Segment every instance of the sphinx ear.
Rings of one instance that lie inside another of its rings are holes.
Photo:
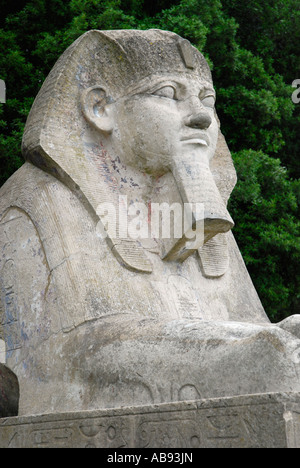
[[[85,117],[95,128],[105,133],[111,133],[114,126],[114,122],[112,110],[112,106],[114,102],[112,98],[108,95],[105,89],[99,86],[93,86],[83,91],[81,98],[82,109]]]

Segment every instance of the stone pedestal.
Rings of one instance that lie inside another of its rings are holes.
[[[149,406],[129,407],[117,409],[38,415],[6,418],[0,419],[0,448],[108,448],[112,449],[123,448],[262,448],[300,448],[300,393],[271,393],[215,399],[191,401]]]

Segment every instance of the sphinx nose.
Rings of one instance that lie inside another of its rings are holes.
[[[185,102],[186,109],[187,113],[184,119],[184,124],[189,127],[193,128],[202,129],[206,130],[212,123],[212,119],[206,108],[202,104],[198,97],[199,96],[191,95]]]
[[[186,126],[199,129],[203,129],[206,130],[211,125],[212,121],[211,117],[210,116],[205,110],[199,112],[191,115],[187,117],[186,116],[185,122],[184,122]]]

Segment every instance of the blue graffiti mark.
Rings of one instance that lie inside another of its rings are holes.
[[[27,341],[29,340],[29,338],[27,334],[22,327],[21,332],[21,336],[22,340]]]
[[[8,352],[12,353],[8,356],[10,357],[11,356],[14,349],[15,348],[14,343],[12,336],[13,335],[7,335],[6,338],[6,343]]]
[[[7,292],[5,296],[5,307],[6,323],[10,323],[15,321],[15,309],[14,294],[12,290],[8,292]]]

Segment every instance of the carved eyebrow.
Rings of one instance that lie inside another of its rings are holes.
[[[179,89],[187,88],[185,84],[175,80],[165,80],[163,79],[150,87],[148,86],[136,91],[134,94],[145,93],[150,94],[155,92],[162,88],[167,87],[172,87],[176,90],[181,90]],[[216,93],[213,87],[205,85],[199,90],[199,95],[203,95],[203,97],[212,96],[216,99]]]
[[[174,88],[175,89],[178,84],[175,81],[163,79],[162,80],[157,82],[151,86],[145,86],[135,90],[134,94],[146,93],[149,94],[153,93],[164,87],[165,87],[169,86]]]
[[[215,99],[216,97],[216,93],[214,89],[210,86],[204,86],[204,88],[199,92],[202,93],[204,97],[205,95],[205,97],[210,95],[214,96]]]
[[[131,95],[132,96],[145,93],[149,94],[153,93],[161,88],[166,86],[170,86],[178,90],[186,88],[186,84],[180,81],[180,79],[174,79],[170,78],[166,77],[157,77],[154,81],[154,83],[149,83],[149,81],[143,83],[135,86],[127,91],[124,97]],[[194,81],[200,86],[199,92],[207,95],[210,94],[216,98],[216,94],[214,89],[210,83],[206,82],[200,82]]]

